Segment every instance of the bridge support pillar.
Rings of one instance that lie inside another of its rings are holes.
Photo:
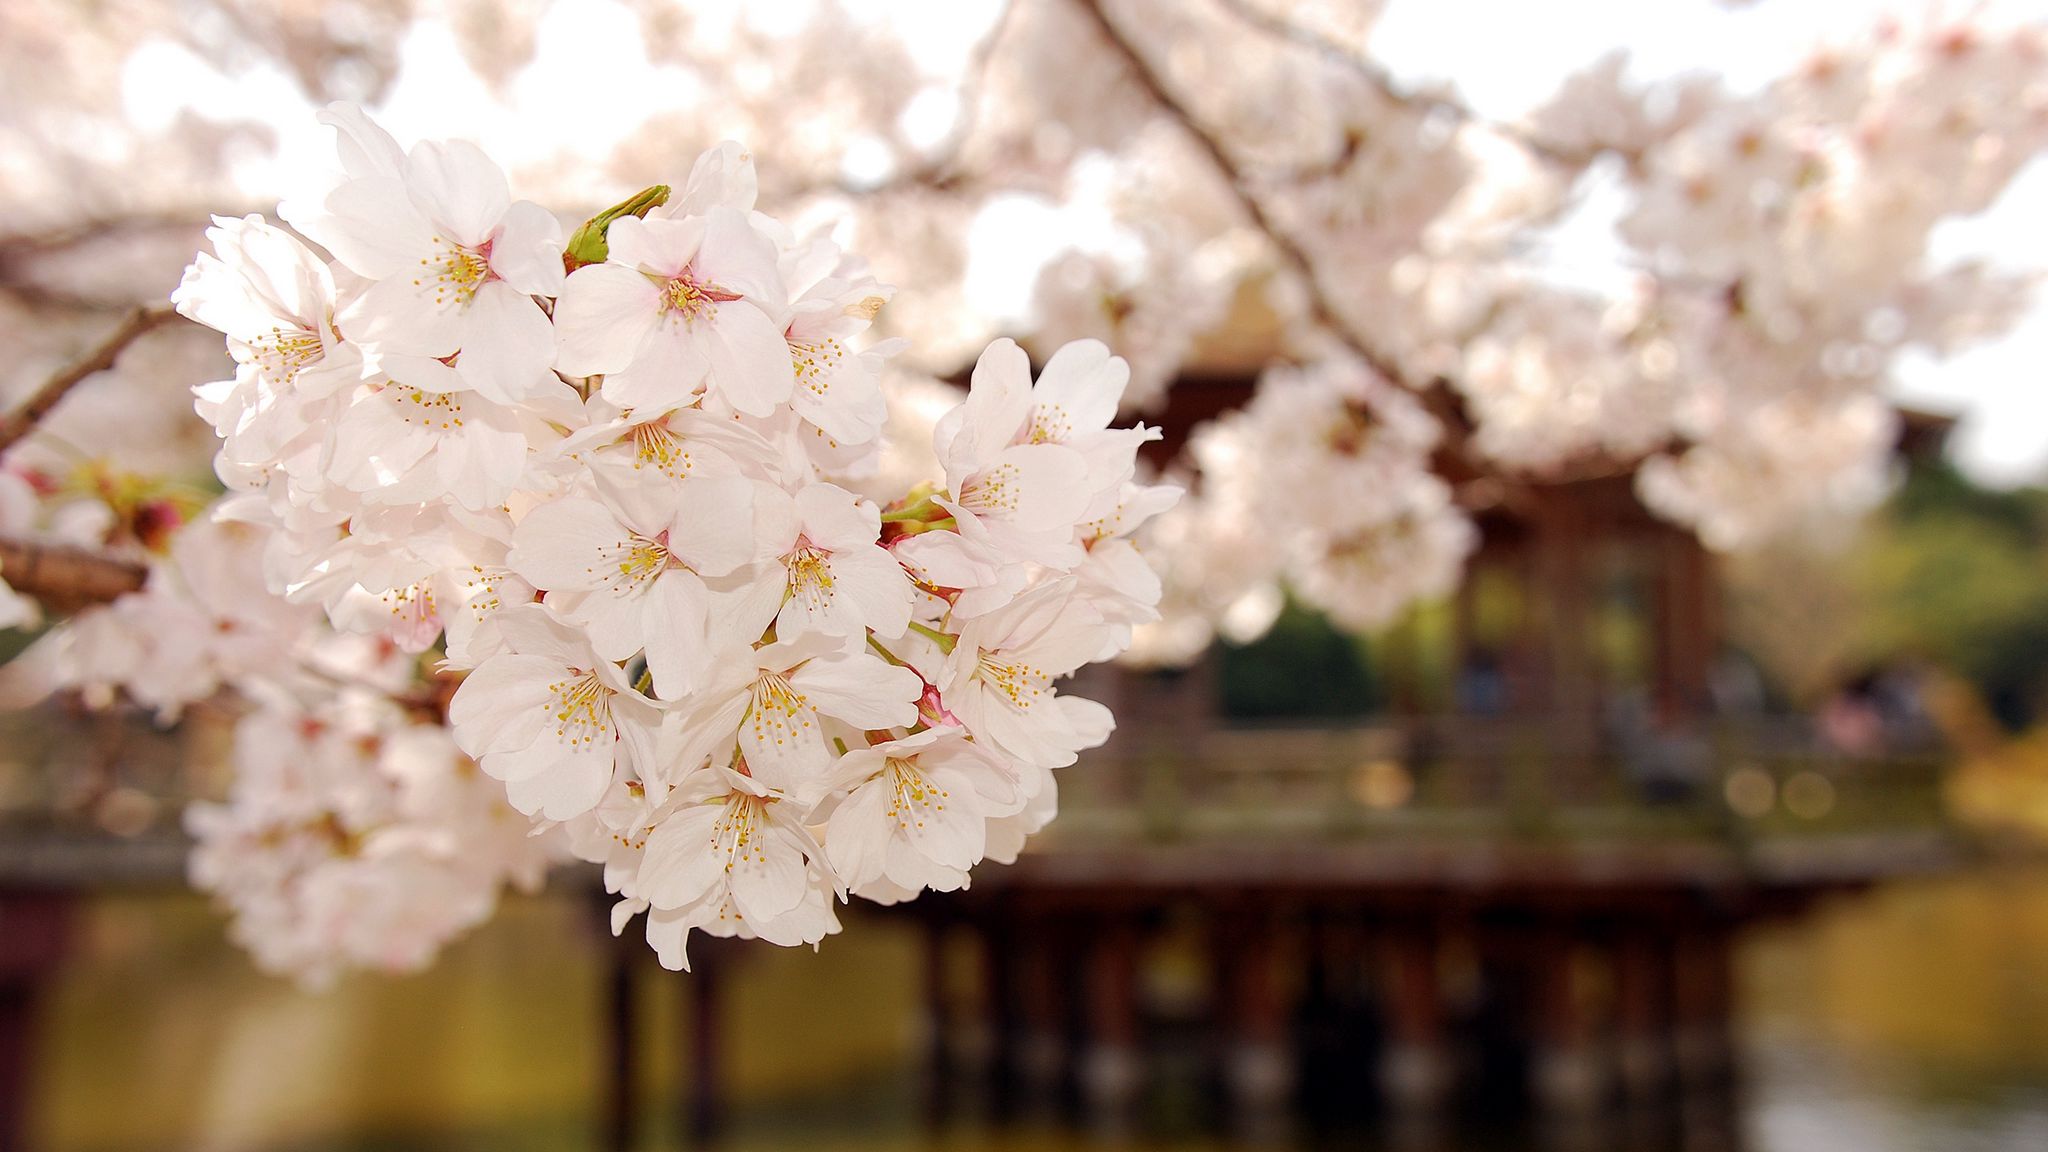
[[[1452,1066],[1447,1041],[1439,962],[1440,931],[1431,923],[1392,926],[1384,936],[1385,981],[1383,998],[1388,1037],[1378,1076],[1380,1088],[1397,1116],[1425,1118],[1441,1110],[1452,1089]]]
[[[1068,1070],[1068,1047],[1066,979],[1060,964],[1064,954],[1056,918],[1031,911],[1022,914],[1014,937],[1015,949],[1010,967],[1014,978],[1017,1027],[1015,1049],[1008,1060],[1028,1110],[1043,1111],[1055,1103]]]
[[[1131,918],[1113,913],[1104,916],[1087,955],[1087,1027],[1079,1077],[1081,1091],[1092,1122],[1099,1128],[1117,1133],[1128,1128],[1145,1078],[1139,1043],[1137,980],[1139,955],[1138,930]]]
[[[1578,978],[1575,943],[1571,932],[1550,928],[1537,936],[1533,961],[1535,1022],[1535,1041],[1531,1071],[1533,1094],[1540,1107],[1557,1117],[1575,1117],[1590,1114],[1602,1103],[1604,1083],[1590,1039],[1587,1015]]]
[[[69,946],[73,899],[62,894],[37,892],[0,892],[0,1152],[24,1152],[29,1146],[30,1099],[42,994]]]
[[[1678,1073],[1686,1089],[1720,1087],[1731,1078],[1734,1065],[1732,1030],[1734,1008],[1733,933],[1726,924],[1706,923],[1683,930],[1678,938],[1673,987],[1676,1019],[1675,1042]]]
[[[1660,1098],[1671,1086],[1674,1074],[1672,998],[1675,990],[1674,956],[1669,942],[1640,927],[1623,927],[1613,946],[1617,1034],[1616,1064],[1623,1089],[1632,1100],[1645,1101]]]
[[[1229,1024],[1224,1070],[1236,1127],[1248,1137],[1263,1138],[1279,1135],[1283,1128],[1296,1085],[1296,1070],[1286,1012],[1275,977],[1279,951],[1275,918],[1261,909],[1222,917],[1214,946]]]

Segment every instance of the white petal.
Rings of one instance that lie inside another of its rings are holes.
[[[918,675],[906,668],[894,666],[864,651],[850,656],[833,659],[813,659],[791,676],[791,684],[804,694],[818,710],[862,729],[876,729],[910,725],[916,721],[916,703],[924,687]]]
[[[727,291],[741,294],[770,316],[781,313],[786,306],[786,294],[778,269],[777,253],[772,242],[753,227],[743,213],[728,207],[716,207],[707,214],[703,241],[692,265],[703,280]]]
[[[1054,443],[1066,442],[1076,433],[1104,430],[1114,417],[1130,374],[1128,363],[1112,355],[1102,342],[1090,339],[1070,342],[1056,351],[1041,372],[1033,392],[1034,412],[1034,434],[1044,434]]]
[[[768,921],[793,909],[803,900],[807,886],[807,877],[801,852],[789,840],[760,825],[767,821],[764,816],[757,824],[754,839],[744,850],[735,853],[728,884],[735,908],[750,921]]]
[[[324,217],[290,220],[298,229],[326,249],[349,270],[374,279],[418,273],[420,259],[430,250],[435,232],[413,204],[403,181],[395,177],[373,177],[351,181],[336,188],[326,198]]]
[[[492,242],[490,265],[494,272],[519,292],[552,297],[560,295],[564,281],[562,259],[563,239],[561,225],[554,215],[534,202],[521,200],[510,205]]]
[[[507,800],[516,808],[527,815],[555,821],[569,820],[594,808],[613,781],[614,767],[611,758],[583,752],[566,758],[551,770],[521,779],[508,780],[506,786]]]
[[[704,234],[704,223],[700,220],[647,220],[625,215],[613,221],[606,231],[609,263],[666,277],[673,277],[681,273],[697,253]]]
[[[675,700],[698,689],[706,678],[711,650],[706,630],[709,602],[702,581],[688,571],[672,570],[659,577],[650,591],[644,610],[645,630],[644,643],[647,662],[656,695],[664,700]]]
[[[824,845],[832,868],[849,887],[857,887],[871,882],[882,874],[886,847],[890,833],[886,807],[889,784],[886,772],[883,776],[858,787],[837,807],[829,821]]]
[[[447,240],[473,249],[491,239],[499,222],[510,206],[509,188],[503,172],[479,147],[466,141],[422,141],[411,150],[406,162],[406,185],[416,207]]]
[[[703,386],[710,363],[705,353],[712,336],[690,331],[685,325],[660,319],[650,329],[627,365],[606,376],[602,388],[603,399],[622,407],[655,413],[670,410],[693,402]]]
[[[701,899],[724,879],[724,855],[709,850],[713,828],[725,810],[723,804],[703,804],[686,808],[665,819],[648,836],[640,869],[640,886],[637,894],[657,908],[680,908]]]
[[[808,486],[796,495],[795,500],[804,535],[815,545],[832,551],[875,543],[880,535],[880,510],[875,504],[832,484],[821,483]]]
[[[660,289],[645,276],[629,268],[609,263],[583,267],[567,277],[553,317],[558,344],[556,367],[571,377],[613,373],[626,366],[659,319]]]
[[[762,311],[743,299],[719,304],[703,349],[709,361],[711,384],[738,410],[752,416],[767,416],[789,400],[795,385],[794,368],[789,347],[781,330]]]
[[[449,720],[457,745],[472,757],[527,746],[537,739],[549,717],[546,705],[553,695],[548,686],[564,671],[558,663],[541,656],[506,655],[492,658],[465,677],[449,704]]]
[[[723,577],[756,557],[762,549],[756,537],[755,497],[769,488],[746,477],[687,478],[676,485],[675,511],[669,537],[672,550],[704,577]]]
[[[606,551],[627,545],[630,535],[603,504],[583,497],[569,497],[532,509],[515,528],[506,565],[542,590],[587,590],[603,587],[603,577],[597,570]]]
[[[555,333],[546,315],[530,297],[501,281],[483,284],[465,311],[458,370],[481,395],[503,404],[517,403],[555,380],[549,368],[555,356]]]

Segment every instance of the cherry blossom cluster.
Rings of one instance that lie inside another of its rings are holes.
[[[504,886],[535,887],[549,862],[566,858],[559,836],[533,837],[529,820],[506,804],[503,788],[458,751],[419,681],[420,660],[380,637],[334,631],[317,605],[295,604],[267,590],[262,573],[268,527],[200,518],[176,530],[165,552],[151,558],[142,590],[78,613],[47,633],[0,673],[0,700],[19,708],[56,689],[71,689],[101,708],[124,698],[170,721],[196,705],[225,706],[234,718],[229,796],[224,804],[195,803],[185,815],[195,845],[188,868],[194,885],[217,896],[234,915],[230,931],[263,968],[319,987],[351,967],[401,972],[422,967],[451,939],[489,917]],[[202,780],[213,766],[195,763],[187,769]],[[93,506],[81,500],[66,506],[81,513]]]
[[[1269,369],[1249,404],[1202,427],[1190,448],[1201,482],[1194,496],[1162,518],[1149,543],[1164,569],[1164,618],[1142,633],[1134,655],[1151,663],[1183,663],[1207,647],[1216,632],[1243,642],[1268,629],[1283,604],[1282,583],[1341,627],[1364,631],[1386,626],[1414,602],[1450,592],[1478,534],[1431,466],[1439,429],[1414,396],[1348,361],[1333,359],[1310,367]]]
[[[602,139],[536,149],[519,165],[522,185],[554,203],[594,203],[619,183],[670,179],[681,131],[691,152],[732,130],[781,159],[759,191],[793,220],[832,220],[841,239],[875,257],[874,278],[918,286],[880,318],[887,335],[910,339],[887,370],[953,376],[999,331],[1014,334],[1041,360],[1071,339],[1102,339],[1131,362],[1125,412],[1172,410],[1181,375],[1255,374],[1280,359],[1343,375],[1352,361],[1466,419],[1437,461],[1511,485],[1634,471],[1643,503],[1719,548],[1745,547],[1866,506],[1882,492],[1896,424],[1886,384],[1903,356],[1948,353],[2010,328],[2032,279],[2016,270],[1942,262],[1937,229],[2012,194],[2015,175],[2048,147],[2048,46],[2038,21],[1997,2],[1849,24],[1772,82],[1734,87],[1707,73],[1652,81],[1620,51],[1571,77],[1529,114],[1505,122],[1460,101],[1456,76],[1425,79],[1373,54],[1379,5],[1238,0],[1033,0],[969,7],[986,18],[971,51],[932,53],[900,7],[825,1],[800,20],[751,20],[742,6],[673,6],[605,17],[645,50],[610,62],[661,100],[608,109]],[[605,405],[643,407],[650,369],[595,341],[559,341],[587,320],[554,249],[591,262],[531,205],[446,201],[472,165],[445,148],[408,184],[411,159],[366,127],[345,133],[346,204],[320,190],[285,214],[335,260],[308,264],[308,299],[344,301],[359,314],[329,332],[259,319],[249,357],[322,356],[289,397],[221,385],[206,403],[231,436],[223,467],[243,477],[281,471],[288,531],[269,558],[273,579],[364,627],[397,609],[422,636],[468,628],[462,587],[433,586],[434,608],[400,593],[449,563],[409,547],[416,508],[458,507],[417,539],[460,535],[454,555],[511,547],[499,504],[523,514],[547,427],[585,433],[592,372]],[[157,249],[182,264],[190,240],[162,222],[199,189],[225,203],[263,124],[210,106],[156,131],[123,119],[135,104],[124,59],[171,33],[212,43],[160,13],[2,44],[0,120],[38,142],[0,195],[17,235],[35,237],[0,266],[0,335],[33,352],[78,343],[51,303],[129,304]],[[1416,511],[1369,533],[1294,526],[1219,472],[1243,426],[1180,461],[1199,495],[1157,523],[1149,555],[1174,575],[1146,649],[1192,655],[1214,632],[1253,633],[1280,603],[1276,575],[1303,597],[1364,623],[1429,587],[1466,529],[1428,481],[1401,483]],[[305,21],[285,43],[248,30],[231,48],[302,73],[304,60],[345,59],[387,87],[421,68],[475,69],[479,132],[518,131],[520,92],[545,91],[546,5],[453,29],[464,59],[420,58]],[[678,201],[621,212],[621,245],[651,269],[679,257],[672,220],[700,219],[704,268],[737,277],[720,206],[748,218],[737,155],[724,155]],[[990,233],[1048,218],[1029,316],[995,315],[972,292]],[[875,454],[816,415],[784,418],[823,433],[804,453],[830,482],[888,505],[903,493],[900,444]],[[687,374],[767,346],[751,285],[730,285],[737,302],[681,294],[673,311],[717,315],[718,343],[660,352]],[[69,400],[51,435],[119,410],[124,454],[174,440],[148,403],[168,389],[106,389]],[[352,402],[364,371],[413,386],[436,413],[461,404],[464,435],[445,452],[400,396],[380,408]],[[780,377],[760,391],[706,384],[707,404],[758,430]],[[348,415],[352,469],[335,473],[300,429]],[[466,265],[421,222],[457,210],[477,237]],[[429,284],[472,299],[456,319],[398,304]],[[1378,563],[1372,543],[1398,539],[1409,525],[1427,562]],[[786,273],[790,309],[823,319],[826,295]],[[775,236],[777,264],[828,251]],[[263,247],[267,233],[229,221],[227,244]],[[345,547],[320,539],[347,522]]]
[[[446,762],[456,748],[533,827],[603,868],[618,927],[645,911],[648,939],[668,967],[686,967],[689,931],[813,944],[838,928],[833,906],[851,894],[888,902],[962,886],[984,857],[1007,861],[1056,811],[1053,773],[1110,735],[1108,710],[1057,690],[1058,679],[1123,651],[1156,616],[1161,584],[1130,538],[1180,491],[1137,481],[1137,452],[1156,432],[1112,426],[1130,370],[1097,341],[1067,344],[1037,374],[1016,344],[998,340],[978,360],[966,398],[936,422],[930,447],[942,472],[879,501],[861,495],[886,467],[884,365],[901,342],[865,338],[892,290],[824,236],[799,236],[757,211],[752,157],[731,143],[701,155],[679,192],[657,185],[569,231],[546,208],[511,199],[506,176],[471,144],[427,141],[405,150],[353,107],[332,107],[340,170],[326,187],[279,210],[296,235],[256,217],[218,220],[174,298],[181,312],[226,334],[237,375],[196,391],[221,441],[215,468],[230,490],[213,517],[262,541],[195,595],[321,612],[335,633],[373,638],[386,652],[427,654],[455,687],[444,748],[431,727],[302,704],[251,719],[232,805],[193,818],[205,844],[194,874],[237,906],[243,938],[289,922],[259,953],[310,971],[323,945],[348,959],[418,957],[397,926],[436,940],[488,911],[487,891],[531,868]],[[329,921],[336,908],[403,890],[424,867],[451,904],[437,913],[400,894],[379,905],[363,940]],[[474,852],[473,869],[439,866]]]
[[[229,933],[266,970],[321,987],[352,968],[401,973],[426,967],[444,943],[490,918],[505,885],[536,891],[560,853],[556,838],[533,837],[528,821],[505,804],[502,788],[459,752],[445,726],[408,715],[386,696],[350,688],[310,706],[272,693],[236,723],[231,791],[226,803],[197,803],[187,809],[184,823],[196,842],[188,865],[193,884],[222,900],[235,913]]]

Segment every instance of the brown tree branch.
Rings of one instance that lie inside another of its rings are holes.
[[[1132,76],[1162,110],[1175,119],[1206,155],[1248,218],[1266,237],[1303,285],[1311,318],[1375,372],[1398,385],[1415,387],[1392,356],[1377,348],[1345,321],[1328,300],[1307,250],[1269,211],[1251,190],[1244,175],[1218,135],[1201,122],[1167,85],[1165,80],[1101,5],[1101,0],[1076,0],[1078,9],[1093,22],[1110,48],[1122,59]]]
[[[35,599],[53,612],[68,613],[90,605],[107,603],[124,594],[141,590],[148,573],[146,565],[71,545],[36,542],[0,536],[0,576],[14,590]]]
[[[90,376],[113,367],[123,350],[146,333],[177,318],[177,313],[166,305],[149,305],[136,308],[105,338],[84,356],[53,375],[13,411],[0,418],[0,456],[4,454],[32,431],[61,401],[72,388]]]
[[[1222,9],[1241,22],[1264,33],[1314,53],[1366,83],[1391,103],[1420,112],[1448,115],[1459,122],[1481,126],[1527,149],[1532,155],[1551,163],[1570,168],[1584,167],[1593,157],[1580,155],[1537,138],[1513,126],[1483,118],[1470,107],[1449,96],[1404,90],[1384,67],[1345,44],[1241,0],[1215,0]]]

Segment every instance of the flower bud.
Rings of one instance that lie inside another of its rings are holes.
[[[649,211],[666,203],[672,191],[668,185],[654,185],[590,218],[574,233],[566,247],[564,259],[566,270],[571,271],[584,265],[604,262],[608,256],[606,233],[610,224],[622,215],[644,217]]]

